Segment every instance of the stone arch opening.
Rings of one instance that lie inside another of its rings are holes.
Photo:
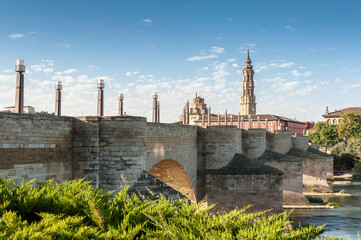
[[[190,179],[187,173],[183,167],[175,160],[167,159],[168,160],[163,160],[159,162],[155,165],[149,170],[149,174],[150,174],[163,182],[174,189],[190,199],[192,201],[196,201],[195,193]]]

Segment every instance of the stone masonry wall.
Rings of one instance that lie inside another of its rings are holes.
[[[149,171],[159,162],[163,160],[174,160],[182,166],[188,175],[191,181],[194,190],[196,189],[197,181],[197,126],[189,126],[169,124],[147,123],[146,128],[146,155],[145,170]]]
[[[130,184],[134,183],[140,178],[145,166],[146,149],[145,144],[145,139],[146,119],[142,117],[79,117],[74,123],[74,134],[73,138],[74,144],[73,150],[74,166],[76,173],[75,177],[85,177],[89,180],[99,181],[99,187],[107,187],[108,190],[116,190],[124,179]]]
[[[205,147],[205,159],[206,164],[205,169],[217,169],[223,167],[229,163],[232,159],[235,153],[242,153],[242,130],[237,129],[235,126],[212,126],[206,128],[206,133],[204,141]]]
[[[282,174],[227,174],[229,175],[221,174],[207,174],[206,177],[207,199],[208,205],[218,203],[212,210],[213,212],[220,211],[229,211],[235,209],[236,207],[240,209],[250,204],[254,205],[249,211],[253,212],[268,209],[273,209],[272,213],[281,212],[283,208],[282,204],[283,200],[282,185]]]
[[[266,143],[267,147],[266,148],[271,151],[276,152],[281,154],[285,154],[290,150],[291,146],[291,131],[281,130],[279,130],[275,132],[269,132],[267,131],[266,135],[267,145]]]
[[[242,143],[243,150],[243,154],[250,158],[257,158],[259,157],[265,152],[266,148],[266,130],[264,129],[248,129],[247,131],[243,130],[242,133],[243,145]]]
[[[59,182],[63,182],[72,179],[71,153],[72,149],[72,130],[73,118],[50,115],[17,114],[0,112],[0,162],[1,170],[6,178],[15,178],[16,182],[21,182],[23,178],[26,182],[36,177],[38,181],[43,181],[52,178]]]
[[[297,136],[290,138],[292,139],[292,143],[293,147],[298,148],[296,149],[300,149],[304,151],[307,151],[308,147],[309,140],[308,136]]]

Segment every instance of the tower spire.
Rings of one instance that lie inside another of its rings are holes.
[[[247,49],[247,58],[245,63],[247,64],[247,63],[251,64],[249,63],[253,63],[252,62],[249,55],[249,49]]]
[[[254,92],[254,82],[253,77],[254,73],[253,68],[249,53],[249,49],[247,49],[247,59],[246,59],[244,68],[243,73],[242,96],[241,94],[240,109],[241,115],[257,114],[256,113],[256,98]]]

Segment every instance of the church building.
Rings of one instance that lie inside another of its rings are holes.
[[[254,79],[254,72],[248,49],[247,53],[247,57],[243,71],[242,94],[240,100],[240,112],[237,114],[228,114],[226,110],[224,114],[217,114],[211,113],[211,108],[207,106],[204,99],[196,94],[190,107],[189,101],[186,102],[186,105],[183,110],[182,121],[185,125],[209,126],[228,125],[233,125],[243,129],[264,128],[269,131],[284,130],[291,130],[293,135],[305,135],[306,123],[292,119],[271,114],[257,114],[256,109],[256,101]]]

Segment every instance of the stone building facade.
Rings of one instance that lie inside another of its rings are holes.
[[[321,115],[325,118],[325,122],[328,124],[337,124],[341,123],[341,116],[346,113],[351,112],[355,114],[361,115],[361,107],[351,107],[339,110],[334,109],[336,110],[333,112],[329,112],[328,108],[326,105],[325,114],[323,115]]]

